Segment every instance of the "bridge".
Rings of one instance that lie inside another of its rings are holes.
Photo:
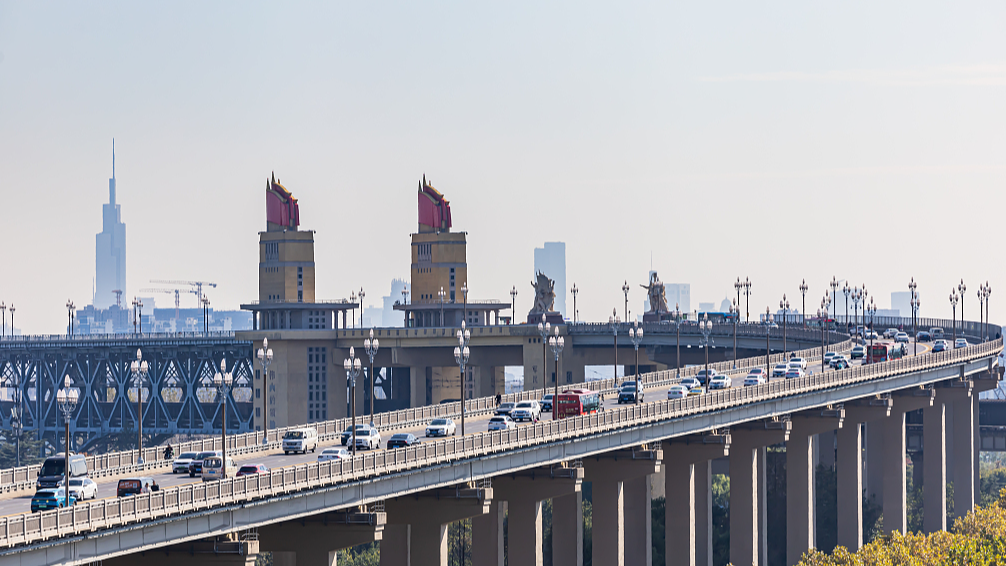
[[[837,430],[839,544],[855,549],[862,545],[863,433],[867,463],[880,463],[886,531],[907,530],[905,478],[906,414],[923,409],[924,476],[928,485],[945,486],[948,450],[954,454],[954,510],[963,515],[975,502],[977,393],[997,387],[1002,340],[997,338],[964,348],[746,387],[738,387],[679,400],[664,400],[662,390],[679,379],[677,369],[642,374],[648,392],[647,403],[624,407],[609,405],[597,414],[533,424],[502,432],[475,432],[406,449],[370,453],[346,460],[319,463],[306,460],[262,474],[203,484],[188,483],[136,497],[108,498],[57,511],[9,515],[0,519],[0,564],[44,564],[129,563],[140,552],[145,561],[249,562],[259,550],[288,555],[299,564],[331,563],[336,549],[381,539],[382,564],[446,564],[446,524],[473,517],[474,564],[503,563],[502,514],[509,513],[508,556],[513,564],[541,563],[541,501],[553,500],[553,555],[559,563],[580,564],[581,482],[593,482],[593,551],[596,564],[648,564],[650,499],[648,477],[662,471],[667,502],[666,540],[668,564],[710,564],[710,460],[728,456],[731,480],[730,557],[734,564],[764,564],[766,526],[762,520],[765,446],[785,444],[787,456],[787,563],[794,563],[814,542],[812,447],[818,434]],[[459,402],[377,414],[377,424],[387,431],[417,428],[434,416],[460,416]],[[229,451],[261,457],[275,451],[283,429],[271,430],[268,445],[255,432],[229,437]],[[150,453],[145,465],[124,459],[92,462],[108,478],[167,467]],[[926,490],[923,521],[927,532],[947,528],[945,492]],[[490,398],[469,400],[465,415],[475,430],[492,408]],[[713,363],[722,372],[765,366],[765,356]],[[314,424],[328,441],[348,424],[341,419]],[[26,480],[29,473],[0,473],[2,486]],[[614,379],[585,384],[602,392],[613,392]],[[507,396],[509,400],[538,397],[541,390]],[[945,435],[948,408],[952,408],[953,434]],[[800,352],[805,357],[821,356],[820,347]],[[680,376],[694,375],[696,367],[680,369]],[[218,439],[201,443],[200,447],[220,446]],[[850,341],[835,345],[848,350]]]

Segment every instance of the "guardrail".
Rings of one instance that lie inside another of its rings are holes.
[[[1002,339],[990,342],[940,353],[850,368],[809,377],[774,381],[762,385],[724,390],[685,399],[632,405],[584,416],[544,422],[507,431],[489,432],[425,443],[409,448],[372,453],[345,460],[303,464],[270,472],[219,481],[169,488],[143,495],[101,500],[64,509],[0,518],[0,548],[31,544],[58,537],[71,536],[148,520],[178,515],[342,483],[434,465],[487,456],[505,451],[543,445],[632,426],[636,426],[759,402],[918,371],[970,362],[990,357],[1002,351]]]
[[[211,331],[209,332],[177,332],[98,334],[79,334],[71,335],[63,334],[19,335],[7,335],[0,338],[0,344],[12,343],[17,344],[29,342],[102,342],[146,339],[153,340],[186,338],[190,339],[207,338],[228,338],[233,339],[236,334],[232,331]]]

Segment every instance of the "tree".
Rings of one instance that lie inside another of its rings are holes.
[[[22,435],[20,443],[21,465],[26,466],[40,462],[41,442],[37,439],[34,431],[25,431]],[[14,438],[9,437],[2,443],[0,443],[0,468],[6,469],[15,467],[17,460],[17,452],[16,448],[17,444]]]

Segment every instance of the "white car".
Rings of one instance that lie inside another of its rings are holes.
[[[784,377],[788,369],[788,364],[784,363],[780,363],[775,365],[772,372],[772,377]]]
[[[516,428],[516,425],[508,416],[502,415],[491,417],[488,424],[488,431],[504,431]]]
[[[332,447],[324,449],[318,456],[316,461],[323,462],[335,460],[347,459],[351,457],[350,451],[343,447]]]
[[[510,418],[515,421],[526,421],[537,422],[540,418],[541,408],[536,400],[520,401],[509,414]]]
[[[425,433],[426,437],[447,436],[456,435],[456,425],[454,421],[448,418],[439,418],[437,419],[433,419],[426,428]]]
[[[969,346],[969,344],[965,338],[958,338],[955,340],[954,347],[955,349],[960,348],[965,348]]]
[[[356,440],[357,448],[365,448],[371,450],[380,448],[381,440],[381,436],[380,431],[375,428],[371,428],[363,431],[357,431]]]
[[[694,377],[686,377],[681,379],[680,384],[689,390],[695,387],[698,387],[702,385],[698,379]]]
[[[884,331],[884,337],[888,339],[892,339],[898,334],[898,330],[895,328],[888,328],[888,329]]]
[[[732,379],[727,375],[723,374],[719,374],[712,378],[711,382],[709,384],[709,390],[726,389],[732,387]]]
[[[900,343],[907,343],[911,340],[908,334],[904,332],[898,332],[895,336],[895,342]]]
[[[757,374],[751,373],[745,377],[743,384],[745,387],[764,384],[766,381],[764,376],[761,372]]]
[[[688,396],[689,388],[682,385],[673,385],[668,388],[667,394],[667,399],[670,400],[678,399],[682,399]]]
[[[97,485],[94,481],[87,477],[70,480],[70,492],[75,499],[78,500],[96,499],[97,491]]]
[[[188,473],[189,465],[197,456],[199,452],[184,452],[172,461],[172,474],[184,473]]]
[[[794,357],[789,359],[789,366],[792,367],[796,363],[801,370],[806,371],[807,367],[807,362],[804,358]]]

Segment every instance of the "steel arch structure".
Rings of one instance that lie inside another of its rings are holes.
[[[71,436],[79,446],[86,446],[104,436],[137,429],[137,393],[130,367],[139,348],[150,369],[141,389],[143,434],[212,434],[221,431],[223,410],[212,381],[223,359],[236,382],[225,403],[229,432],[250,432],[253,426],[254,375],[252,342],[236,340],[230,332],[205,335],[83,336],[79,337],[53,336],[17,338],[0,341],[0,418],[4,430],[12,430],[12,409],[20,403],[23,430],[32,431],[55,446],[63,446],[64,421],[55,394],[67,375],[72,380],[80,399],[70,418]]]

